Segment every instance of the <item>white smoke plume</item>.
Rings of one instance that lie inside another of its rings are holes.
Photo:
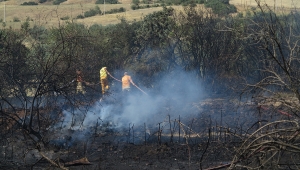
[[[127,94],[121,94],[122,92],[110,96],[104,97],[102,102],[95,103],[87,112],[83,125],[86,126],[91,126],[96,123],[97,119],[99,118],[103,121],[111,121],[119,127],[126,127],[130,123],[137,125],[147,123],[147,124],[160,122],[168,115],[175,117],[182,116],[190,114],[187,107],[192,107],[192,102],[196,102],[201,99],[205,95],[200,82],[190,74],[186,73],[180,73],[175,75],[167,75],[161,78],[161,81],[157,82],[153,89],[148,90],[143,87],[140,88],[146,91],[147,95],[135,87],[131,85],[131,91]]]
[[[88,109],[84,108],[73,111],[75,112],[64,111],[63,127],[66,129],[81,130],[83,131],[92,127],[107,124],[114,128],[114,130],[119,130],[128,128],[129,125],[134,125],[134,127],[141,127],[145,125],[151,127],[155,126],[159,123],[165,121],[169,115],[173,119],[178,119],[179,116],[183,118],[184,117],[193,116],[194,113],[191,110],[193,102],[197,102],[202,99],[205,95],[200,83],[193,74],[183,73],[176,74],[170,74],[162,77],[160,81],[157,81],[151,90],[141,86],[140,88],[144,90],[147,94],[147,95],[134,86],[131,86],[131,91],[125,95],[122,91],[110,94],[110,95],[104,97],[102,101],[97,102]],[[138,80],[136,80],[132,77],[135,83],[138,84]],[[120,83],[119,86],[121,88]]]

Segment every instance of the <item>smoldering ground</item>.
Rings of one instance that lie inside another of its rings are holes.
[[[143,92],[131,84],[131,90],[129,93],[125,93],[112,90],[108,95],[104,97],[102,101],[99,100],[89,107],[83,106],[79,108],[69,108],[63,111],[63,116],[60,121],[55,127],[60,129],[60,135],[64,137],[66,130],[71,130],[82,131],[80,136],[77,132],[75,136],[71,138],[75,139],[79,139],[86,136],[86,134],[90,134],[91,128],[96,127],[102,128],[106,127],[116,131],[121,131],[128,128],[129,125],[137,127],[145,126],[147,127],[155,127],[158,123],[163,122],[169,117],[176,120],[179,116],[184,117],[190,117],[195,113],[190,110],[193,108],[193,102],[196,102],[202,99],[205,95],[205,91],[201,86],[201,82],[198,81],[193,74],[180,72],[175,74],[168,74],[160,78],[160,80],[156,81],[152,89],[148,89],[140,85],[139,84],[138,80],[133,78],[134,81]],[[115,86],[121,88],[121,83]]]
[[[191,73],[175,72],[172,74],[167,74],[163,76],[159,80],[154,83],[152,88],[148,89],[142,86],[138,86],[145,92],[140,91],[136,86],[131,86],[131,91],[127,93],[112,90],[109,94],[104,97],[102,101],[98,100],[89,107],[83,106],[79,108],[70,108],[63,111],[63,116],[60,123],[55,126],[61,130],[57,138],[73,141],[83,141],[87,139],[95,133],[104,133],[109,131],[120,132],[125,132],[134,127],[136,132],[146,131],[150,134],[154,132],[159,126],[163,126],[170,123],[169,120],[188,119],[201,116],[212,119],[212,122],[222,124],[234,124],[234,120],[239,123],[248,121],[250,116],[252,118],[251,112],[247,112],[247,116],[245,111],[228,108],[233,110],[231,111],[230,116],[222,115],[222,108],[217,111],[202,112],[200,108],[194,106],[202,100],[207,97],[208,93],[203,87],[201,82],[197,80],[195,75]],[[133,78],[135,83],[139,85],[138,80]],[[121,88],[121,84],[115,87]],[[222,106],[217,106],[216,109],[217,109]],[[73,132],[69,133],[71,129]]]

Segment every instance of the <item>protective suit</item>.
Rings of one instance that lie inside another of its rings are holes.
[[[102,90],[102,94],[106,94],[104,93],[109,89],[108,80],[107,71],[106,69],[108,68],[104,67],[100,69],[100,81]]]
[[[130,91],[130,84],[132,83],[134,86],[133,80],[132,82],[131,76],[128,75],[127,72],[125,72],[123,77],[122,78],[122,91],[126,91],[124,90],[129,91]]]

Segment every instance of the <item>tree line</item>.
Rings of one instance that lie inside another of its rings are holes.
[[[145,16],[142,21],[129,22],[122,18],[119,24],[104,26],[95,24],[89,27],[79,23],[69,22],[57,28],[46,29],[42,26],[34,26],[30,29],[28,21],[23,23],[20,30],[1,29],[1,50],[2,64],[1,69],[4,77],[22,86],[26,86],[30,80],[40,79],[46,70],[48,75],[42,81],[51,81],[51,85],[47,84],[47,87],[53,86],[58,87],[58,83],[65,84],[71,81],[75,68],[81,68],[85,73],[85,78],[92,82],[98,82],[98,70],[103,66],[107,66],[112,73],[116,70],[128,70],[143,77],[142,84],[147,87],[151,87],[151,82],[155,82],[159,72],[171,72],[178,68],[184,71],[193,72],[210,87],[229,84],[232,80],[256,82],[264,78],[267,73],[261,70],[270,65],[269,55],[271,50],[266,50],[265,44],[261,44],[265,29],[270,24],[280,24],[281,34],[291,31],[298,27],[297,13],[292,13],[282,16],[261,10],[248,11],[244,17],[243,14],[220,16],[208,10],[202,10],[192,6],[188,6],[181,12],[175,12],[173,8],[164,7],[163,10]],[[289,53],[291,49],[285,48],[278,52],[283,55]],[[7,91],[12,88],[6,86],[0,89]],[[283,46],[289,42],[278,42]],[[269,36],[280,36],[274,33]],[[297,41],[292,38],[288,41]],[[283,22],[288,20],[292,23]]]

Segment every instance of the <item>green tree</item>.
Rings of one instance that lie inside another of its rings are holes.
[[[105,0],[105,3],[108,4],[117,4],[118,2],[118,0]],[[96,3],[97,4],[104,4],[104,0],[97,0]]]
[[[132,0],[132,3],[138,6],[140,2],[140,0]]]
[[[206,8],[212,8],[212,11],[216,14],[223,16],[223,15],[227,15],[231,13],[236,13],[237,11],[236,7],[233,5],[229,4],[229,0],[209,0],[204,3]]]

